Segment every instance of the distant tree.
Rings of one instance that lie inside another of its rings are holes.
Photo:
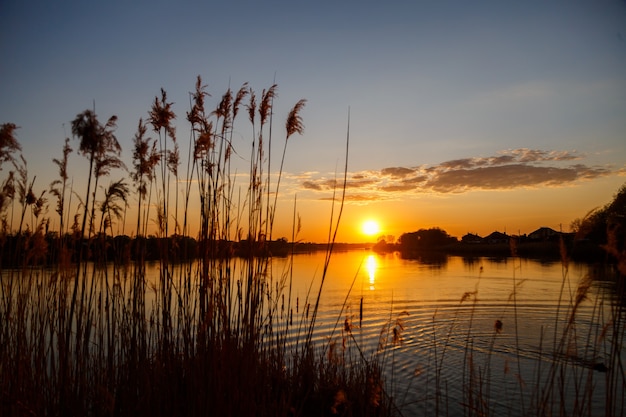
[[[618,261],[618,268],[623,275],[626,275],[626,184],[624,184],[617,193],[612,201],[606,208],[606,243],[603,248]]]
[[[575,218],[570,224],[570,229],[572,233],[578,234],[582,226],[583,220],[583,218]]]
[[[590,211],[582,218],[575,219],[570,225],[572,229],[576,234],[576,239],[586,239],[598,244],[607,244],[607,229],[625,228],[626,224],[626,183],[619,188],[612,201],[601,208],[597,208]]]
[[[626,184],[623,184],[614,196],[613,200],[602,208],[595,209],[591,211],[581,219],[576,219],[572,223],[576,228],[576,236],[578,240],[586,239],[601,246],[618,261],[618,266],[622,274],[626,274]]]
[[[575,232],[576,240],[589,240],[598,243],[602,243],[606,241],[606,212],[601,208],[594,208],[587,213],[584,217],[576,219],[571,223],[571,229]]]
[[[402,250],[431,249],[448,245],[457,242],[457,239],[451,236],[443,230],[437,227],[433,228],[427,229],[421,229],[415,232],[407,233],[400,236],[399,240],[399,244]]]
[[[606,210],[609,217],[614,218],[624,219],[626,215],[626,183],[623,184],[615,195],[613,201],[607,205]]]

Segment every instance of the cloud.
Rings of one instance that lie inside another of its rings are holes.
[[[507,190],[545,186],[550,187],[570,185],[578,181],[590,180],[611,175],[621,175],[622,170],[615,170],[610,167],[589,166],[581,162],[573,163],[571,161],[582,161],[587,156],[573,151],[554,151],[520,148],[501,151],[492,156],[463,158],[446,161],[430,166],[401,167],[397,166],[384,168],[378,171],[365,171],[350,173],[346,186],[347,192],[347,200],[358,201],[393,198],[393,193],[421,193],[425,192],[448,193],[458,193],[476,190]],[[317,173],[308,177],[302,184],[305,189],[320,192],[336,190],[342,187],[343,181],[325,178]]]
[[[459,159],[443,162],[436,166],[431,167],[430,171],[437,171],[443,169],[469,169],[479,167],[484,167],[497,166],[517,163],[521,163],[525,164],[539,162],[549,162],[568,161],[581,159],[584,157],[575,152],[563,151],[545,151],[522,148],[513,150],[501,151],[499,155],[487,157],[476,157]]]
[[[314,181],[304,181],[302,184],[303,188],[311,190],[321,191],[323,189],[321,184],[319,184]]]
[[[385,198],[378,195],[354,194],[347,194],[345,197],[345,201],[358,202],[363,202],[378,201]],[[331,196],[320,198],[320,200],[326,200],[331,201],[333,200],[338,201],[342,200],[340,195],[335,195],[334,198]]]
[[[394,184],[390,185],[385,185],[380,187],[380,190],[388,192],[407,191],[413,190],[417,187],[416,186],[411,184]]]
[[[425,187],[441,193],[465,191],[471,189],[494,190],[503,190],[538,186],[542,185],[549,186],[557,186],[583,179],[592,179],[609,174],[611,171],[604,168],[592,168],[581,165],[575,165],[567,168],[535,166],[522,164],[512,164],[508,165],[483,167],[472,169],[462,169],[442,171],[431,177]]]
[[[416,171],[415,170],[410,168],[400,167],[388,167],[390,168],[385,168],[380,171],[381,175],[386,176],[390,176],[396,178],[403,178],[412,174]]]
[[[308,180],[303,182],[302,186],[306,189],[319,191],[324,190],[332,190],[341,189],[343,186],[343,180],[329,179],[321,179],[317,180]],[[360,179],[354,180],[354,177],[346,182],[346,189],[351,189],[366,188],[370,186],[378,184],[378,179]],[[365,178],[359,175],[355,178]]]
[[[563,151],[545,151],[522,148],[506,152],[515,157],[518,162],[532,162],[555,161],[565,161],[578,160],[584,158],[584,155],[580,155],[575,152]]]

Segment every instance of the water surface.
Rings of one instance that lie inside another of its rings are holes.
[[[609,335],[615,322],[611,305],[617,304],[610,271],[579,263],[542,262],[517,258],[500,259],[449,257],[415,260],[403,259],[397,254],[375,254],[365,250],[333,254],[324,282],[317,322],[316,340],[321,344],[333,345],[334,352],[356,343],[368,359],[376,358],[385,366],[389,393],[407,415],[463,414],[472,401],[483,402],[493,415],[521,415],[531,407],[538,407],[550,386],[567,398],[568,407],[580,407],[588,415],[603,415],[606,397],[606,374],[601,366],[611,366],[611,343],[618,343],[622,360],[626,358],[622,331],[614,341]],[[293,262],[292,298],[297,299],[298,313],[302,315],[307,303],[315,304],[315,295],[320,287],[324,261],[323,253],[297,255],[292,259],[273,259],[273,274],[289,276],[289,264]],[[622,402],[613,409],[624,410],[623,380],[619,388],[610,388]],[[549,373],[553,363],[566,363],[556,377]]]

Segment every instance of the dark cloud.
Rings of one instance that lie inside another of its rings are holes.
[[[469,169],[479,167],[496,166],[517,163],[525,163],[555,161],[567,161],[579,159],[583,157],[574,152],[562,151],[545,151],[522,148],[508,151],[503,151],[500,155],[487,157],[477,157],[452,160],[441,163],[433,168],[433,170],[444,169]]]
[[[343,187],[343,181],[332,179],[333,180],[325,179],[321,179],[319,180],[308,180],[303,182],[302,185],[305,189],[315,190],[317,191],[338,189]],[[378,183],[378,179],[364,179],[362,180],[356,180],[358,181],[350,180],[346,181],[346,189],[353,189],[364,188]]]
[[[515,161],[515,157],[511,155],[499,155],[501,156],[497,156],[488,158],[485,165],[501,165],[511,163]]]
[[[413,169],[402,167],[388,167],[390,168],[385,168],[381,170],[381,174],[384,176],[390,176],[396,178],[403,178],[412,174],[416,171]]]
[[[378,195],[374,195],[352,194],[346,194],[345,201],[363,202],[376,201],[382,200],[386,198],[384,198]],[[320,198],[320,200],[325,201],[331,201],[333,200],[338,201],[342,200],[340,196],[335,196],[334,198],[330,196],[326,197]]]
[[[402,183],[405,184],[410,185],[408,184],[414,185],[422,183],[428,180],[428,176],[424,175],[419,175],[412,178],[407,178],[402,180]]]
[[[523,148],[503,151],[494,156],[462,158],[443,162],[437,165],[421,167],[389,167],[378,171],[368,171],[353,173],[345,188],[353,190],[359,189],[366,190],[368,194],[353,195],[348,192],[348,200],[361,201],[376,199],[391,193],[405,193],[431,191],[442,193],[459,192],[474,190],[507,190],[526,187],[555,186],[568,184],[582,180],[588,180],[610,175],[619,175],[619,171],[605,167],[589,166],[582,163],[568,165],[569,161],[584,159],[584,155],[568,151],[548,151]],[[317,191],[328,191],[342,187],[342,181],[321,178],[308,180],[303,183],[304,188]]]
[[[473,168],[476,164],[476,158],[463,158],[465,159],[460,159],[448,161],[442,163],[437,166],[441,168],[454,169],[464,169]],[[435,169],[437,167],[432,167]]]
[[[518,161],[524,163],[538,161],[542,161],[546,160],[547,151],[525,149],[519,149],[510,152],[516,156]]]
[[[482,167],[469,170],[465,169],[444,171],[432,177],[425,186],[439,192],[457,192],[472,189],[482,189],[489,190],[539,186],[539,185],[554,186],[569,183],[581,179],[591,179],[607,175],[610,171],[603,168],[592,168],[581,165],[577,165],[565,168],[553,167],[542,167],[520,164],[507,165],[491,167]]]
[[[516,157],[517,161],[525,163],[529,162],[552,161],[568,161],[580,159],[583,157],[575,152],[563,151],[545,151],[522,148],[510,151],[509,152]]]
[[[415,185],[409,184],[394,184],[390,185],[384,185],[379,188],[382,191],[389,192],[408,191],[413,190],[417,188]]]
[[[367,180],[351,181],[347,181],[346,186],[348,188],[362,188],[377,184],[380,181],[377,179],[369,179]]]
[[[320,191],[322,190],[322,186],[314,181],[305,181],[302,183],[302,187],[306,189]]]

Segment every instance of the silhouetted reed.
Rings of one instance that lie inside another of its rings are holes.
[[[186,173],[180,172],[181,160],[173,122],[177,117],[164,89],[153,101],[147,120],[158,138],[149,138],[147,126],[140,118],[133,142],[131,184],[120,178],[101,188],[102,177],[125,170],[115,132],[116,116],[101,124],[92,109],[79,113],[72,122],[72,135],[80,141],[78,153],[88,159],[87,187],[82,199],[72,190],[69,161],[72,149],[66,138],[60,159],[53,159],[60,177],[50,183],[50,195],[56,199],[57,229],[48,231],[47,202],[42,192],[38,198],[24,160],[13,156],[20,148],[13,124],[2,125],[0,163],[9,162],[15,167],[1,185],[0,214],[3,224],[0,242],[3,261],[8,242],[16,242],[21,250],[9,250],[19,261],[1,265],[0,328],[0,413],[4,415],[309,415],[344,413],[355,415],[394,415],[388,398],[381,398],[383,380],[377,363],[346,354],[351,348],[324,354],[311,338],[322,288],[292,305],[292,270],[282,273],[272,270],[271,255],[278,249],[289,257],[292,250],[286,241],[279,245],[271,239],[287,145],[292,136],[304,130],[301,114],[306,100],[299,100],[287,116],[285,139],[279,171],[274,172],[271,166],[273,117],[277,86],[262,91],[258,105],[254,91],[246,83],[234,94],[229,88],[212,112],[206,110],[208,94],[198,76],[187,116],[191,129]],[[248,184],[237,184],[231,168],[234,126],[243,105],[252,126]],[[199,231],[193,240],[188,225],[195,192],[198,198]],[[332,218],[324,274],[328,266],[340,217]],[[136,219],[125,219],[132,188],[137,200]],[[134,237],[117,236],[127,220],[134,224]],[[300,229],[295,201],[292,242]],[[157,236],[148,236],[149,224],[156,224]],[[18,220],[9,209],[16,204],[20,210]],[[182,188],[183,203],[178,202],[180,184]],[[156,254],[157,266],[147,263]]]

